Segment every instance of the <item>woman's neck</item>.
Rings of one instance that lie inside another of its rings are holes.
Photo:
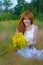
[[[26,27],[26,30],[31,30],[32,29],[32,25],[30,25]]]

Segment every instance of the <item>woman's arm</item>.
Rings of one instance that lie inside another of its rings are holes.
[[[38,28],[39,27],[35,26],[34,33],[34,41],[32,42],[27,42],[27,46],[33,45],[37,45],[36,44],[38,40]]]

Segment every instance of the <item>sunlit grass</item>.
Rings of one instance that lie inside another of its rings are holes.
[[[30,60],[22,58],[22,57],[16,54],[16,52],[8,47],[7,46],[11,43],[11,39],[15,32],[16,26],[17,28],[18,20],[14,20],[16,21],[1,21],[0,24],[0,65],[43,65],[43,60],[31,59]],[[38,25],[39,30],[38,33],[38,44],[36,46],[37,49],[43,49],[43,21],[35,20],[34,19],[34,24]]]

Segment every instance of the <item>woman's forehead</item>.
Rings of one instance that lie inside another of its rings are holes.
[[[29,19],[29,17],[24,17],[24,19]]]
[[[27,19],[28,19],[28,17],[24,17]]]

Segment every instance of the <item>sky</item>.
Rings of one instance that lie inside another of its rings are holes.
[[[17,0],[12,0],[10,1],[14,4],[10,7],[12,8],[17,4]],[[30,3],[32,1],[30,0],[25,0],[25,1]],[[1,1],[3,2],[5,0],[0,0]]]
[[[17,0],[12,0],[11,1],[13,4],[12,8],[13,7],[17,4]],[[25,1],[30,3],[32,1],[30,0],[25,0]]]

